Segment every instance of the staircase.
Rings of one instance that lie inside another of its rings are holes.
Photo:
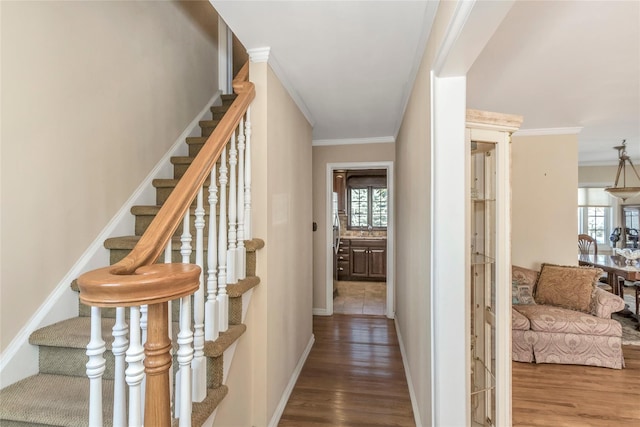
[[[91,339],[91,307],[79,303],[79,316],[37,330],[30,337],[29,342],[39,347],[39,373],[0,390],[0,423],[3,427],[24,426],[89,426],[89,380],[87,376],[87,346]],[[226,351],[247,329],[242,323],[243,296],[261,281],[255,276],[256,252],[265,245],[259,238],[244,241],[246,249],[246,277],[225,287],[229,298],[228,315],[229,328],[213,341],[205,341],[204,352],[206,359],[206,398],[201,402],[194,402],[192,406],[191,425],[202,426],[228,392],[227,387],[223,383],[223,361]],[[183,157],[173,157],[174,175],[172,179],[157,179],[153,181],[156,192],[156,206],[134,206],[130,211],[135,217],[134,235],[107,239],[104,244],[110,251],[110,265],[118,263],[132,251],[158,212],[235,99],[237,95],[222,95],[223,105],[211,107],[212,119],[200,121],[202,136],[187,138],[189,156]],[[106,368],[102,376],[103,425],[113,425],[113,403],[115,368],[112,331],[115,323],[116,308],[102,308],[101,327],[107,351],[102,355],[106,361]],[[171,262],[180,263],[183,259],[181,235],[184,231],[180,225],[171,238]],[[172,336],[177,337],[179,332],[180,304],[179,298],[170,304]],[[204,244],[204,278],[207,274],[207,261],[209,210],[207,205],[205,209]],[[178,345],[174,339],[171,345],[173,358],[171,375],[174,379],[178,366],[177,359]],[[70,285],[74,291],[79,292],[79,284],[75,281]],[[191,252],[191,263],[196,263],[196,251]],[[207,179],[204,184],[205,195],[211,180]],[[195,203],[189,209],[193,218],[196,207]],[[196,230],[191,222],[191,234],[195,236]],[[172,417],[172,423],[178,426],[178,421]],[[127,310],[126,323],[130,324]],[[218,217],[220,206],[214,214]]]

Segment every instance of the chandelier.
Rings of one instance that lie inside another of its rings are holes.
[[[626,152],[626,140],[623,140],[621,146],[614,147],[618,152],[619,162],[616,176],[614,186],[606,188],[604,190],[613,196],[621,199],[624,201],[628,198],[630,198],[640,193],[640,187],[637,186],[633,187],[626,187],[626,162],[628,162],[640,182],[640,176],[635,168],[635,167]],[[621,174],[623,179],[622,186],[618,187]]]

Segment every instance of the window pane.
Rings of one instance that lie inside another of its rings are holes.
[[[607,235],[605,237],[606,223],[605,212],[607,208],[601,207],[588,207],[587,228],[587,233],[595,239],[600,244],[605,244]]]
[[[354,227],[366,227],[368,218],[368,189],[359,189],[351,188],[351,204],[350,208],[351,226]]]
[[[387,227],[387,189],[374,188],[372,191],[372,227]]]

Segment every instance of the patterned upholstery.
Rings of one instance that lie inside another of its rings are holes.
[[[516,308],[518,306],[513,306],[512,313],[512,330],[527,330],[531,329],[529,319],[519,312]]]
[[[512,360],[520,362],[575,364],[605,367],[620,369],[624,367],[624,360],[622,352],[622,328],[619,322],[611,319],[611,314],[624,308],[624,301],[617,296],[600,289],[595,289],[589,305],[590,314],[555,306],[538,304],[530,305],[513,305],[512,314]],[[539,274],[532,270],[514,266],[512,270],[513,280],[535,285]]]
[[[562,308],[542,305],[520,305],[513,308],[528,318],[532,331],[573,334],[583,334],[603,336],[621,336],[622,332],[621,324],[617,320],[599,318],[588,314]]]

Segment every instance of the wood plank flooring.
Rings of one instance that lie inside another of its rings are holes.
[[[331,317],[314,317],[315,344],[300,375],[279,423],[283,427],[376,426],[415,426],[409,394],[393,321],[383,317],[344,315],[335,315]],[[572,365],[532,364],[513,362],[512,401],[514,426],[529,427],[610,427],[640,426],[640,346],[624,346],[623,350],[627,368],[620,370]]]
[[[303,368],[280,421],[279,426],[328,426],[415,426],[405,374],[393,321],[384,317],[344,315],[336,315],[329,317],[314,317],[315,343]]]
[[[512,414],[513,426],[594,427],[607,427],[640,426],[640,346],[622,346],[627,368],[620,370],[572,365],[532,364],[512,362]]]

